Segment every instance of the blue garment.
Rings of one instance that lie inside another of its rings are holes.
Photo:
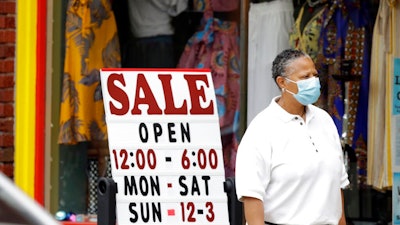
[[[369,5],[368,1],[354,0],[337,0],[330,3],[330,9],[324,12],[322,29],[321,31],[320,42],[323,47],[320,57],[321,61],[321,68],[328,73],[328,111],[331,115],[338,129],[339,135],[348,137],[344,140],[344,144],[349,144],[356,152],[357,156],[359,185],[364,185],[366,180],[367,131],[368,101],[370,69],[370,51],[372,39],[371,34],[373,22],[370,18],[368,9]],[[343,125],[343,116],[345,112],[345,103],[346,89],[348,97],[348,122]],[[345,70],[343,64],[347,62],[352,62],[352,67],[350,72]]]

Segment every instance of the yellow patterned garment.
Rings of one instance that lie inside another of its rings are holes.
[[[321,31],[322,24],[322,20],[323,8],[317,12],[310,20],[306,22],[306,23],[302,32],[300,26],[301,25],[304,13],[304,4],[300,10],[297,18],[296,19],[289,37],[290,47],[301,50],[309,54],[312,59],[316,62],[317,55],[319,50],[319,43],[318,43]]]
[[[367,184],[372,185],[375,189],[382,190],[392,187],[393,183],[392,158],[391,138],[392,126],[392,106],[391,102],[393,98],[392,94],[393,84],[392,78],[394,71],[394,58],[400,57],[400,46],[397,39],[400,35],[400,29],[397,22],[400,21],[400,0],[386,0],[380,2],[373,33],[373,38],[371,54],[371,68],[370,87],[368,109],[368,147],[367,166],[368,170],[367,177]]]
[[[99,70],[106,67],[120,67],[120,50],[115,19],[109,0],[69,0],[67,8],[66,27],[65,37],[66,39],[66,46],[60,114],[60,131],[58,143],[63,144],[75,144],[78,142],[107,140],[107,133],[102,95],[100,83]]]
[[[328,4],[321,5],[320,7],[314,8],[310,7],[305,12],[305,8],[307,3],[307,1],[301,8],[297,17],[289,34],[289,44],[291,48],[298,49],[303,51],[310,55],[319,71],[321,86],[321,96],[315,104],[317,106],[324,109],[328,109],[327,102],[327,96],[326,92],[328,85],[328,76],[321,71],[320,70],[320,60],[319,56],[322,46],[319,41],[322,27],[323,16],[324,12],[328,9]],[[309,16],[304,13],[314,13],[308,21],[302,21]],[[301,30],[301,24],[305,24],[303,30]],[[313,12],[308,11],[312,8]]]

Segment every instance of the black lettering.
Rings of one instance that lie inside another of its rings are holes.
[[[141,195],[146,196],[149,194],[149,190],[152,193],[150,194],[154,196],[156,195],[160,196],[160,184],[158,176],[152,177],[154,176],[149,176],[149,180],[144,176],[140,176],[139,178],[138,185],[139,183],[139,188],[137,187],[136,180],[134,176],[130,176],[129,180],[128,176],[124,176],[124,194],[127,195],[133,195],[133,193],[138,196],[139,190]]]
[[[162,134],[162,128],[160,124],[159,123],[155,123],[154,122],[153,127],[155,138],[155,142],[158,143],[158,136],[159,138]]]
[[[168,123],[167,127],[168,125],[169,140],[171,143],[177,142],[176,138],[175,138],[172,136],[176,133],[175,130],[172,129],[176,126],[175,125],[174,123]]]
[[[145,196],[149,195],[148,194],[149,187],[146,177],[142,176],[139,179],[140,190],[142,195]]]
[[[197,180],[196,176],[193,176],[192,185],[192,190],[191,194],[194,195],[195,193],[196,191],[198,195],[200,195],[200,191]]]
[[[155,181],[151,175],[150,179],[151,187],[151,193],[154,197],[157,193],[158,196],[160,196],[160,185],[158,176],[155,177]]]
[[[129,212],[134,216],[129,218],[130,222],[135,223],[140,222],[139,219],[146,223],[150,221],[151,218],[153,222],[162,222],[161,205],[161,203],[147,202],[142,202],[138,205],[140,205],[140,214],[138,214],[136,208],[137,204],[133,202],[129,204]]]
[[[125,186],[124,190],[124,194],[127,195],[128,195],[128,191],[129,191],[129,195],[132,195],[134,190],[135,195],[139,194],[138,193],[138,191],[136,186],[136,182],[135,181],[134,176],[130,176],[130,180],[129,182],[128,176],[124,176],[124,185],[125,183],[124,188]]]
[[[395,75],[395,85],[400,85],[400,76],[399,75]]]
[[[138,221],[138,214],[134,208],[136,207],[136,203],[133,202],[129,204],[129,212],[134,216],[129,218],[130,222],[135,223]]]
[[[139,134],[140,138],[143,143],[147,143],[148,139],[148,131],[146,125],[144,123],[140,123],[139,128]]]
[[[156,216],[158,220],[158,222],[162,222],[161,211],[161,203],[158,203],[157,206],[157,208],[154,202],[153,205],[153,222],[156,222]]]
[[[209,188],[208,181],[210,180],[210,176],[202,176],[202,180],[204,181],[206,193],[207,197],[209,194],[209,189],[208,186]]]
[[[181,191],[180,194],[184,196],[186,196],[188,193],[188,188],[186,184],[185,185],[183,181],[187,180],[186,179],[186,177],[184,176],[180,176],[179,178],[179,182],[180,186],[185,190],[183,191]]]
[[[192,178],[192,182],[190,194],[193,195],[197,194],[199,196],[201,195],[201,191],[200,187],[199,182],[196,176],[193,176]],[[179,178],[179,182],[180,186],[184,189],[179,193],[183,196],[184,196],[188,195],[189,191],[188,186],[183,182],[186,181],[186,177],[184,176],[180,176]],[[209,180],[212,178],[209,176],[201,176],[201,180],[205,181],[204,182],[204,187],[205,193],[208,197],[209,193]]]
[[[152,176],[149,177],[150,181],[150,185],[151,191],[152,196],[155,196],[156,192],[159,197],[160,195],[160,185],[159,180],[157,175],[155,178]],[[140,176],[140,182],[139,180],[141,193],[143,196],[147,196],[149,193],[149,183],[148,179],[144,176]]]
[[[186,129],[183,123],[181,123],[181,136],[183,144],[185,141],[185,137],[186,139],[190,144],[190,136],[189,123],[186,123]]]
[[[146,212],[144,212],[144,210],[143,203],[140,203],[141,209],[141,214],[143,222],[147,223],[149,220],[150,215],[148,214],[150,214],[149,209],[149,203],[145,203],[146,205]]]

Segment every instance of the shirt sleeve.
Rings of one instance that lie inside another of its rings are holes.
[[[241,201],[243,197],[251,197],[259,199],[263,201],[266,188],[270,180],[270,163],[268,159],[270,156],[269,152],[271,152],[268,144],[265,140],[260,138],[256,128],[249,126],[239,145],[236,160],[235,179],[237,196],[239,201]]]
[[[347,187],[350,183],[348,179],[348,175],[346,171],[344,164],[342,167],[342,172],[343,170],[341,180],[341,188],[343,189]]]

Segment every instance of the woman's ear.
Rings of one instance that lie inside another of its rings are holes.
[[[283,76],[277,76],[276,78],[276,82],[281,90],[286,87],[285,80]]]

